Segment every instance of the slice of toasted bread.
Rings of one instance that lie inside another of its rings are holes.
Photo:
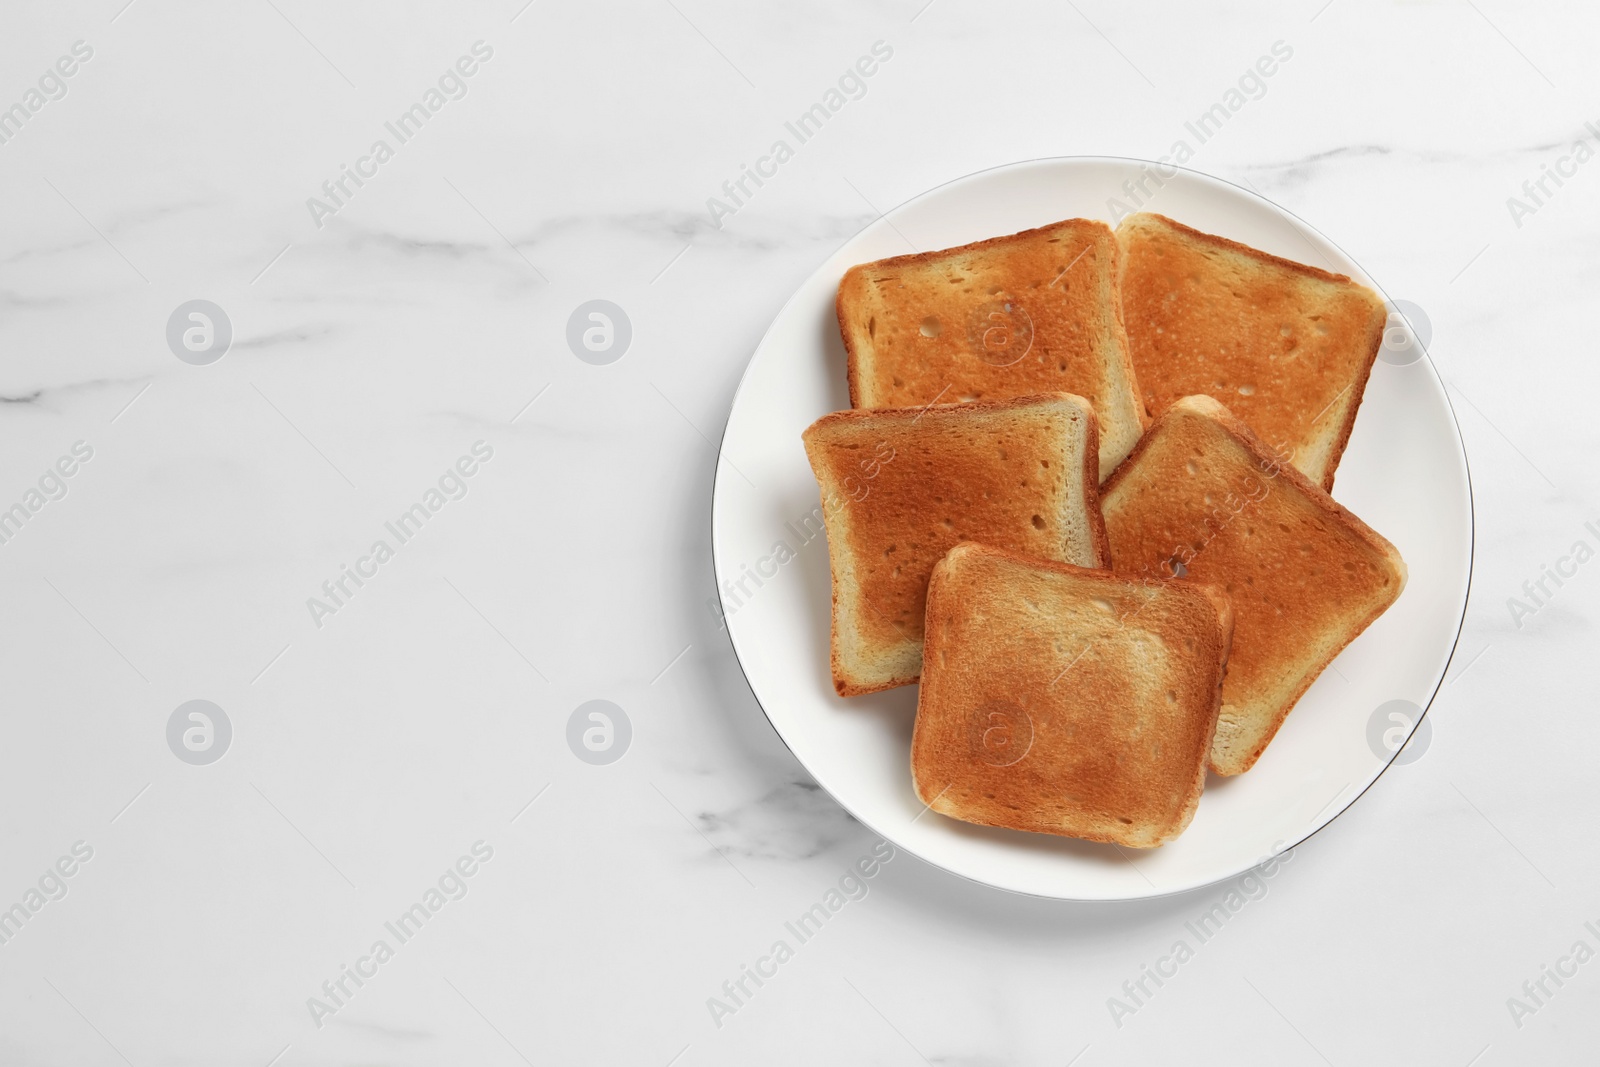
[[[909,407],[1065,391],[1089,398],[1099,421],[1099,476],[1103,481],[1134,445],[1148,422],[1124,338],[1116,283],[1118,248],[1113,232],[1102,222],[1075,219],[942,251],[898,257],[851,267],[838,286],[837,314],[847,353],[851,402],[855,408]]]
[[[858,695],[916,682],[921,668],[926,587],[932,568],[952,546],[964,540],[979,540],[1044,558],[1109,567],[1109,554],[1098,504],[1095,415],[1085,400],[1067,393],[912,409],[838,412],[821,418],[803,433],[806,450],[820,486],[829,547],[833,594],[831,653],[834,684],[840,695]]]
[[[964,821],[1145,848],[1165,844],[1188,827],[1203,790],[1233,625],[1227,598],[1196,582],[1132,580],[1112,573],[1035,560],[969,542],[953,549],[933,571],[927,606],[925,663],[913,736],[911,766],[917,796],[933,810]]]
[[[1224,402],[1266,442],[1284,454],[1312,481],[1330,491],[1388,320],[1383,302],[1373,291],[1345,276],[1277,257],[1182,225],[1155,213],[1138,213],[1123,219],[1116,233],[1121,250],[1120,287],[1128,343],[1148,412],[1156,414],[1184,395],[1209,394]]]
[[[1162,414],[1105,488],[1103,506],[1116,571],[1149,579],[1178,573],[1220,587],[1232,600],[1237,625],[1210,766],[1221,775],[1241,774],[1256,762],[1296,702],[1334,657],[1397,599],[1406,581],[1406,566],[1395,548],[1280,457],[1274,456],[1243,422],[1210,396],[1183,397]]]

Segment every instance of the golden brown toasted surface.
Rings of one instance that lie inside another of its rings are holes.
[[[1186,581],[1137,581],[1104,572],[1048,563],[970,543],[955,547],[935,569],[928,598],[926,651],[912,747],[912,771],[918,797],[933,810],[967,822],[1151,848],[1175,837],[1189,824],[1202,792],[1232,628],[1226,598]]]
[[[1394,547],[1263,445],[1244,424],[1211,397],[1185,397],[1157,419],[1146,437],[1104,488],[1103,508],[1116,572],[1156,578],[1177,572],[1224,590],[1234,606],[1235,632],[1211,766],[1221,774],[1238,774],[1252,766],[1295,703],[1336,654],[1395,601],[1405,583],[1405,567]]]
[[[842,695],[853,695],[914,682],[920,669],[926,587],[933,565],[960,540],[980,540],[1045,558],[1108,567],[1109,557],[1098,503],[1094,412],[1082,398],[1064,393],[1043,396],[914,409],[839,412],[822,418],[805,431],[804,443],[822,492],[834,591],[832,643],[835,686]]]
[[[1142,213],[1125,218],[1116,232],[1122,250],[1120,284],[1126,335],[1147,410],[1155,415],[1186,394],[1209,394],[1223,402],[1266,443],[1291,455],[1296,466],[1313,481],[1330,490],[1382,337],[1386,316],[1384,304],[1372,290],[1350,279],[1197,231],[1156,214]]]
[[[1098,221],[1077,219],[942,251],[903,256],[852,267],[843,278],[837,296],[837,313],[848,356],[852,405],[857,408],[907,407],[1063,391],[1089,398],[1099,418],[1102,479],[1133,446],[1147,421],[1123,334],[1115,279],[1119,252],[1112,230]]]

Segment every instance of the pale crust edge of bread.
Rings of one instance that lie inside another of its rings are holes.
[[[842,276],[836,291],[835,304],[835,315],[846,354],[846,375],[851,408],[859,410],[863,408],[862,388],[859,364],[863,357],[858,353],[852,331],[847,327],[845,312],[846,287],[858,285],[860,277],[867,267],[873,264],[852,265]]]
[[[1352,432],[1376,358],[1381,348],[1388,315],[1383,312],[1383,305],[1379,300],[1374,307],[1380,313],[1375,318],[1375,328],[1369,341],[1367,353],[1358,378],[1351,386],[1352,397],[1346,406],[1342,424],[1331,444],[1325,459],[1321,487],[1327,492],[1331,493],[1337,469]],[[1375,300],[1377,294],[1367,291]]]
[[[828,498],[843,499],[846,495],[829,468],[821,468],[813,461],[811,465],[818,484],[829,553],[830,591],[829,638],[831,679],[836,692],[842,697],[860,696],[916,683],[921,676],[894,677],[882,682],[865,683],[855,680],[857,672],[846,665],[841,649],[841,603],[840,599],[842,554],[834,549],[832,514],[827,505]],[[802,440],[810,460],[811,433],[829,416],[824,416],[802,433]]]
[[[1220,589],[1208,584],[1178,579],[1171,583],[1174,587],[1198,592],[1209,602],[1217,617],[1221,636],[1218,646],[1217,682],[1206,719],[1207,726],[1201,751],[1207,755],[1199,761],[1195,782],[1177,814],[1167,824],[1150,828],[1149,840],[1134,840],[1128,837],[1089,831],[1070,834],[1055,834],[1048,831],[1016,831],[1068,837],[1103,844],[1144,849],[1158,848],[1179,837],[1190,825],[1203,793],[1210,763],[1209,756],[1221,707],[1221,694],[1233,633],[1233,615],[1231,601]],[[950,562],[954,554],[975,551],[1001,557],[1017,563],[1119,587],[1147,584],[1109,571],[1042,559],[976,542],[962,542],[951,549],[935,566],[930,578],[928,602],[931,607],[935,599],[935,584],[942,585]],[[924,795],[924,784],[916,773],[916,736],[923,720],[920,714],[914,719],[912,743],[908,754],[914,794],[927,807],[948,818],[967,821],[937,806],[944,790],[931,798]],[[925,633],[932,633],[932,625],[925,621]],[[919,692],[918,713],[922,698]]]
[[[1134,365],[1131,349],[1127,338],[1122,299],[1122,278],[1124,263],[1124,252],[1116,230],[1106,227],[1110,232],[1111,265],[1108,275],[1115,339],[1120,349],[1120,361],[1125,385],[1133,392],[1133,406],[1140,430],[1141,438],[1152,422],[1153,413],[1147,409]]]
[[[1211,755],[1222,704],[1222,691],[1230,655],[1234,628],[1234,618],[1231,601],[1221,589],[1209,584],[1173,579],[1201,592],[1211,603],[1216,613],[1221,634],[1216,687],[1213,695],[1204,744],[1205,757],[1201,762],[1194,787],[1184,808],[1167,833],[1148,848],[1163,845],[1179,837],[1192,822],[1205,787],[1207,774],[1211,767]]]
[[[1374,290],[1348,276],[1282,257],[1230,239],[1193,228],[1156,212],[1138,212],[1123,219],[1116,229],[1118,249],[1125,253],[1124,227],[1130,231],[1140,224],[1134,221],[1145,215],[1158,220],[1189,240],[1222,248],[1323,282],[1348,285],[1365,294],[1376,312],[1384,309],[1383,301]],[[1353,397],[1346,406],[1342,423],[1332,437],[1325,459],[1320,483],[1324,491],[1331,492],[1336,471],[1351,434],[1371,371],[1382,344],[1387,314],[1375,316],[1376,329],[1372,331],[1365,359],[1357,379],[1350,388]],[[1122,272],[1116,275],[1119,298],[1122,285]]]
[[[850,409],[829,413],[816,420],[801,435],[810,459],[809,445],[813,435],[838,424],[886,417],[895,421],[909,416],[912,423],[930,411],[975,413],[1000,411],[1035,406],[1042,400],[1068,399],[1085,413],[1084,482],[1091,545],[1102,569],[1109,570],[1111,563],[1109,539],[1105,526],[1099,491],[1097,417],[1092,404],[1086,398],[1070,393],[1046,393],[949,405],[932,405],[922,408]],[[840,555],[828,540],[830,569],[830,671],[836,692],[843,697],[862,696],[920,682],[920,674],[897,676],[883,682],[867,683],[852,680],[850,671],[845,669],[840,651],[839,600],[839,575]],[[830,528],[827,495],[845,496],[828,470],[826,485],[815,463],[811,464],[822,494],[825,530]],[[943,560],[933,568],[936,574]]]
[[[1286,477],[1291,485],[1305,493],[1320,510],[1354,534],[1379,556],[1389,562],[1398,581],[1392,596],[1371,612],[1306,673],[1303,681],[1275,711],[1269,728],[1248,758],[1223,766],[1212,761],[1211,769],[1220,775],[1233,776],[1248,771],[1261,756],[1299,700],[1339,653],[1392,606],[1402,593],[1408,577],[1407,567],[1397,549],[1362,520],[1337,502],[1290,463],[1273,455],[1248,426],[1236,417],[1222,404],[1209,396],[1197,395],[1178,399],[1157,419],[1156,423],[1106,484],[1104,496],[1111,493],[1144,450],[1162,420],[1179,408],[1214,421],[1261,463],[1277,467],[1279,477]]]
[[[1100,495],[1100,480],[1098,415],[1093,406],[1087,399],[1073,394],[1057,394],[1071,397],[1081,405],[1087,416],[1084,455],[1083,483],[1085,488],[1090,538],[1099,569],[1111,570],[1111,558],[1109,538],[1105,524]]]

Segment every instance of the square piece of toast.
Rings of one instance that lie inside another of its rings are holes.
[[[848,377],[852,406],[859,409],[908,407],[996,399],[1058,391],[1085,396],[1099,418],[1099,476],[1103,481],[1134,445],[1148,422],[1124,336],[1117,288],[1118,246],[1111,228],[1098,221],[1075,219],[942,251],[902,256],[852,267],[843,277],[837,295],[837,315],[848,356]]]
[[[955,547],[933,571],[927,606],[925,662],[913,736],[911,766],[917,796],[934,811],[969,822],[1150,849],[1177,837],[1192,821],[1204,784],[1233,626],[1228,600],[1204,585],[1182,581],[1139,581],[968,543]]]
[[[1272,454],[1241,420],[1210,396],[1183,397],[1157,419],[1134,452],[1105,487],[1102,503],[1115,571],[1147,579],[1181,575],[1219,587],[1233,602],[1235,633],[1211,761],[1212,770],[1229,776],[1252,767],[1298,700],[1338,653],[1400,597],[1407,571],[1397,549],[1280,457]]]
[[[1350,279],[1186,227],[1155,213],[1138,213],[1125,218],[1119,226],[1121,300],[1128,344],[1148,412],[1154,415],[1185,395],[1208,394],[1227,404],[1266,443],[1286,455],[1310,480],[1330,491],[1388,321],[1384,303],[1371,289]]]
[[[1084,399],[1066,393],[960,405],[872,411],[845,411],[824,416],[803,433],[805,448],[820,486],[829,551],[833,593],[831,655],[833,682],[840,695],[853,696],[916,682],[921,669],[925,598],[930,571],[949,549],[963,540],[977,540],[1044,558],[1091,566],[1109,567],[1109,556],[1098,500],[1095,413]]]

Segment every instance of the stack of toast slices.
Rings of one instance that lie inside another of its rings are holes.
[[[837,692],[847,698],[920,682],[910,759],[914,788],[928,809],[968,822],[1149,849],[1175,839],[1192,821],[1209,772],[1237,776],[1253,767],[1300,698],[1336,655],[1400,597],[1407,571],[1396,548],[1328,495],[1383,334],[1386,307],[1365,285],[1143,212],[1117,226],[1079,218],[942,251],[853,266],[839,283],[837,313],[846,351],[852,409],[823,416],[802,434],[824,501],[832,576],[831,672]]]

